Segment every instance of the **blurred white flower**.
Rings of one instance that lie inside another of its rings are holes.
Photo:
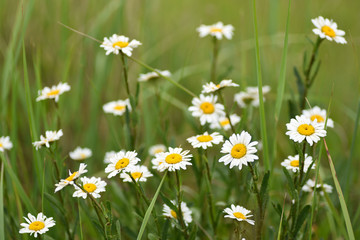
[[[105,37],[103,43],[99,46],[102,47],[106,51],[106,55],[108,55],[111,53],[118,55],[120,51],[126,55],[131,57],[133,49],[136,48],[142,44],[140,42],[136,40],[131,40],[129,43],[129,38],[122,35],[120,36],[116,34],[113,34],[109,39]]]
[[[250,211],[245,208],[241,206],[232,204],[230,208],[225,208],[224,211],[227,215],[223,216],[226,218],[231,218],[241,222],[241,221],[245,221],[252,225],[256,224],[255,223],[255,221],[250,219],[248,219],[254,215],[247,215],[252,212]]]
[[[203,87],[202,93],[209,93],[216,92],[216,91],[226,87],[238,87],[239,85],[235,83],[231,82],[233,81],[229,79],[230,80],[223,80],[218,84],[211,82],[207,83],[201,87]]]
[[[124,182],[132,182],[132,181],[131,177],[135,180],[136,182],[140,181],[141,182],[146,182],[148,178],[153,176],[153,174],[149,171],[147,167],[145,166],[136,165],[129,168],[129,171],[120,173],[120,178],[122,178]],[[131,176],[130,178],[130,174]]]
[[[337,43],[344,44],[348,43],[347,42],[343,36],[345,35],[345,31],[337,29],[337,24],[332,20],[330,20],[326,18],[325,19],[321,16],[318,16],[320,17],[311,20],[313,24],[317,27],[313,29],[313,32],[321,38],[325,38],[330,41],[334,41],[333,40]]]
[[[45,89],[39,90],[38,95],[39,95],[36,100],[37,101],[39,101],[47,99],[55,99],[55,102],[58,102],[59,98],[59,96],[65,92],[70,91],[71,87],[67,84],[69,83],[59,83],[56,87],[55,85],[50,88],[48,87],[43,88]]]
[[[43,146],[44,145],[48,148],[50,147],[50,143],[55,141],[59,140],[62,135],[63,137],[63,133],[61,128],[60,130],[56,131],[46,131],[45,136],[45,138],[42,134],[40,137],[40,141],[33,142],[33,144],[37,150]]]
[[[296,156],[290,156],[281,163],[282,166],[289,170],[291,170],[294,172],[299,172],[300,170],[299,155],[294,155]],[[312,156],[308,156],[308,154],[305,154],[304,167],[303,169],[305,173],[306,171],[307,173],[308,169],[313,162],[313,160]],[[314,163],[311,168],[311,169],[315,169],[315,163]]]
[[[69,172],[69,177],[68,177],[65,179],[61,179],[59,183],[55,184],[56,187],[55,192],[59,191],[60,190],[66,186],[70,184],[72,185],[74,184],[74,180],[81,176],[83,174],[87,172],[88,171],[86,168],[87,165],[83,163],[81,163],[78,171],[71,173],[70,169]]]
[[[317,106],[314,107],[308,110],[303,110],[302,112],[303,116],[307,117],[308,118],[312,121],[313,121],[317,120],[318,123],[325,123],[326,117],[327,117],[326,110],[324,109],[322,109]],[[327,123],[327,127],[331,127],[332,128],[334,127],[334,123],[332,119],[328,118]]]
[[[128,110],[129,111],[131,111],[131,107],[129,99],[124,99],[126,100],[121,100],[113,101],[109,102],[102,106],[105,113],[111,113],[115,115],[115,116],[119,116],[123,115],[126,111],[126,107]]]
[[[150,72],[145,74],[140,74],[139,79],[138,77],[138,82],[146,82],[152,79],[156,79],[160,77],[158,73],[156,73],[159,72],[160,74],[166,77],[170,77],[171,75],[170,71],[166,70],[162,71],[157,69],[156,70],[158,72],[154,72]]]
[[[193,98],[192,102],[193,106],[191,106],[187,109],[191,112],[192,112],[192,116],[201,118],[200,119],[200,121],[201,125],[205,125],[207,123],[211,123],[218,120],[220,117],[225,116],[224,107],[221,103],[217,103],[217,96],[212,95],[206,96],[205,96],[201,94],[199,98]]]
[[[211,133],[213,134],[208,134],[208,132],[206,132],[201,135],[194,136],[187,139],[188,142],[191,143],[194,148],[200,148],[207,149],[207,148],[220,143],[221,142],[223,142],[223,136],[221,135],[217,132]]]
[[[188,224],[192,222],[192,215],[191,217],[192,212],[187,206],[185,202],[181,202],[181,210],[184,222],[187,227],[188,225]],[[168,205],[164,204],[163,207],[163,216],[173,219],[178,220],[178,217],[175,211],[171,209]],[[171,200],[171,203],[176,206],[177,204],[175,200]]]
[[[218,23],[211,25],[201,25],[201,26],[197,28],[197,30],[199,33],[200,37],[204,37],[208,35],[215,37],[216,37],[216,39],[220,40],[224,37],[228,39],[232,39],[234,28],[232,25],[225,25],[221,22],[218,22]]]
[[[0,152],[4,152],[4,150],[10,150],[13,146],[12,142],[10,141],[10,137],[8,136],[3,136],[1,137],[0,138]]]
[[[91,149],[87,148],[85,148],[77,147],[75,150],[69,153],[71,159],[76,160],[83,160],[92,156],[92,152]]]

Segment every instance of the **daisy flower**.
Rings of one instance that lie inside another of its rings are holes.
[[[184,222],[187,227],[188,225],[188,224],[192,222],[192,215],[191,217],[192,212],[188,207],[186,203],[185,202],[181,202],[181,210]],[[173,219],[178,220],[177,215],[175,211],[171,209],[168,205],[164,204],[163,207],[163,216]],[[177,204],[175,200],[171,200],[172,204],[176,206]]]
[[[126,172],[130,171],[130,167],[131,167],[137,164],[140,160],[140,159],[136,157],[137,155],[136,151],[130,151],[124,152],[126,151],[120,151],[114,156],[110,159],[110,164],[106,167],[105,172],[105,173],[109,173],[108,178],[112,178],[113,177],[122,171]]]
[[[52,217],[48,218],[44,214],[40,212],[36,217],[28,213],[27,217],[28,218],[24,217],[26,223],[22,223],[20,224],[23,228],[20,229],[19,233],[23,234],[24,233],[30,233],[30,235],[34,234],[34,237],[37,238],[38,234],[43,234],[48,231],[51,227],[55,226],[55,222]]]
[[[205,125],[207,123],[211,123],[215,121],[220,117],[225,116],[224,107],[221,103],[216,103],[218,97],[213,95],[205,96],[201,94],[199,98],[194,98],[192,101],[193,106],[189,106],[188,110],[192,112],[192,116],[201,118],[200,119],[201,125]]]
[[[70,184],[72,185],[74,184],[74,180],[78,178],[80,176],[88,171],[86,168],[87,165],[83,163],[81,163],[78,171],[71,173],[70,169],[69,172],[69,176],[65,179],[61,179],[59,183],[55,184],[56,187],[55,192],[57,192],[66,186]]]
[[[300,143],[304,141],[305,139],[312,147],[312,145],[320,140],[320,137],[325,137],[327,133],[325,129],[324,128],[324,123],[319,123],[316,121],[312,121],[308,118],[304,116],[296,116],[295,119],[291,119],[290,123],[286,124],[288,130],[285,134],[290,136],[288,137],[294,141],[294,142],[298,142]]]
[[[158,145],[154,145],[149,148],[149,153],[151,156],[155,156],[158,153],[167,151],[166,150],[166,149],[165,145],[161,144],[156,144]]]
[[[106,164],[112,163],[111,162],[111,158],[113,158],[116,154],[121,152],[125,153],[127,151],[123,150],[121,150],[118,152],[113,151],[107,152],[105,153],[104,162]]]
[[[216,39],[220,40],[224,37],[228,39],[232,39],[234,28],[232,25],[225,25],[221,22],[218,22],[218,23],[211,25],[202,25],[196,29],[198,30],[200,38],[210,35],[217,38]]]
[[[66,83],[59,83],[56,87],[55,85],[50,88],[48,87],[43,88],[45,89],[39,90],[38,95],[39,95],[36,100],[37,101],[39,101],[47,99],[55,99],[55,102],[58,102],[59,98],[59,96],[65,92],[70,91],[71,87]]]
[[[135,181],[138,182],[138,181],[142,182],[146,182],[148,177],[152,177],[153,176],[146,166],[135,165],[137,166],[130,167],[128,172],[123,172],[120,174],[120,178],[122,178],[124,182],[132,182],[132,180],[130,176],[129,177],[129,173]]]
[[[227,214],[227,215],[223,216],[226,218],[230,218],[235,219],[240,222],[243,221],[245,221],[252,225],[256,224],[255,223],[255,221],[247,218],[253,217],[252,216],[254,215],[247,215],[252,212],[250,211],[245,208],[241,206],[232,204],[230,208],[225,208],[223,212]]]
[[[258,107],[260,103],[259,98],[259,94],[258,87],[248,87],[247,86],[246,91],[242,91],[237,94],[234,95],[234,99],[240,107],[244,108],[249,105],[253,106],[254,107]],[[263,86],[262,91],[263,95],[267,94],[270,91],[270,87],[268,86]],[[265,97],[263,99],[265,102]]]
[[[154,79],[154,80],[160,78],[160,75],[157,73],[158,71],[162,75],[166,77],[170,77],[171,75],[170,71],[167,70],[161,71],[161,70],[155,69],[157,72],[150,72],[145,74],[140,74],[139,78],[138,78],[138,82],[146,82],[149,81],[149,80]]]
[[[115,116],[119,116],[123,115],[126,111],[126,107],[128,110],[129,111],[131,111],[131,107],[129,99],[124,99],[126,100],[120,100],[109,102],[102,106],[105,113],[111,113],[115,115]]]
[[[225,116],[219,118],[218,121],[213,122],[210,124],[210,128],[213,129],[218,129],[223,128],[225,130],[230,130],[231,128],[230,122],[231,120],[231,124],[234,126],[238,123],[239,123],[241,119],[238,115],[234,114],[230,115],[230,120]]]
[[[85,148],[77,147],[75,150],[69,153],[71,159],[76,160],[83,160],[92,156],[92,152],[89,148]]]
[[[167,169],[170,171],[174,171],[182,169],[186,170],[186,166],[189,165],[193,165],[190,161],[192,157],[192,154],[187,154],[191,151],[187,150],[184,150],[184,152],[182,148],[173,148],[169,147],[169,151],[167,152],[158,153],[155,155],[155,159],[153,162],[154,165],[159,166],[156,168],[160,171],[165,171],[163,170]]]
[[[240,171],[242,169],[242,165],[247,165],[248,163],[258,159],[258,157],[254,154],[258,151],[255,147],[258,143],[257,141],[251,142],[251,136],[247,131],[242,131],[241,134],[232,134],[228,140],[226,140],[221,150],[221,153],[228,153],[219,159],[219,162],[224,162],[225,165],[228,165],[230,162],[230,169],[234,167],[234,166],[238,166]]]
[[[291,170],[294,172],[300,171],[299,170],[300,166],[299,161],[299,155],[294,155],[296,156],[290,156],[281,163],[282,166],[289,170]],[[305,154],[304,168],[304,172],[307,172],[309,168],[313,161],[313,158],[307,154]],[[315,169],[315,164],[314,162],[311,169]]]
[[[223,88],[228,87],[238,87],[239,85],[235,83],[231,82],[233,81],[229,79],[230,80],[222,80],[218,85],[212,82],[207,83],[201,87],[203,87],[202,93],[211,93]]]
[[[326,117],[327,117],[326,110],[324,109],[322,109],[317,106],[314,107],[308,110],[304,110],[302,111],[302,115],[308,118],[312,121],[318,120],[316,121],[319,123],[325,123]],[[331,127],[332,128],[334,127],[334,123],[332,119],[328,118],[327,123],[327,127]]]
[[[99,176],[99,178],[93,177],[89,178],[85,177],[80,178],[80,179],[82,182],[82,188],[87,191],[86,192],[79,188],[78,186],[74,185],[74,186],[76,190],[73,194],[73,197],[81,197],[86,200],[87,194],[91,194],[94,198],[99,198],[101,197],[99,193],[104,192],[105,192],[105,187],[107,184],[104,180],[103,182]]]
[[[33,143],[36,149],[37,150],[43,146],[44,145],[48,148],[50,147],[50,143],[55,141],[59,140],[62,135],[63,137],[63,133],[61,128],[60,130],[56,131],[46,131],[45,136],[45,138],[42,134],[40,137],[40,141],[37,141]]]
[[[324,194],[325,193],[323,192],[332,193],[332,191],[333,187],[327,184],[322,184],[324,185],[318,184],[316,186],[316,191],[321,193],[320,194],[322,197]],[[308,192],[314,192],[315,185],[315,181],[309,179],[306,183],[302,188],[303,191]]]
[[[313,29],[313,32],[321,38],[323,39],[325,38],[330,41],[334,41],[333,40],[337,43],[346,44],[347,42],[343,36],[345,35],[345,31],[337,29],[337,24],[331,20],[325,18],[325,20],[322,16],[318,16],[320,17],[311,20],[313,24],[317,27]]]
[[[206,132],[201,135],[194,136],[187,139],[188,142],[195,148],[200,148],[207,149],[208,147],[212,147],[213,145],[218,144],[221,142],[223,142],[223,136],[221,135],[217,132],[211,133],[213,134],[208,134],[208,132]]]
[[[103,43],[99,46],[102,47],[106,51],[106,55],[108,55],[111,53],[118,55],[120,51],[126,55],[130,57],[132,54],[133,49],[136,48],[142,44],[140,42],[136,40],[131,40],[129,43],[129,38],[122,35],[120,36],[116,34],[113,34],[109,39],[105,37]]]
[[[10,150],[13,146],[12,142],[10,141],[10,137],[8,136],[3,136],[1,137],[0,138],[0,152],[4,152],[4,150]]]

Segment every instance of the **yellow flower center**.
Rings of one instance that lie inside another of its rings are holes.
[[[212,114],[215,110],[214,105],[212,103],[208,102],[203,102],[200,106],[200,108],[203,112],[205,114]]]
[[[88,156],[86,154],[82,153],[80,155],[81,159],[84,159]]]
[[[71,180],[72,182],[75,176],[78,172],[75,172],[73,173],[68,177],[65,179],[65,180],[70,182]]]
[[[118,42],[113,43],[112,47],[113,45],[113,49],[114,48],[117,46],[121,48],[124,48],[128,46],[130,44],[127,42],[118,41]]]
[[[176,219],[177,217],[177,215],[175,211],[171,210],[170,213],[172,216],[173,217]]]
[[[142,176],[142,172],[133,172],[135,173],[131,173],[131,175],[135,180],[141,177]]]
[[[117,170],[125,168],[130,162],[131,161],[127,158],[123,158],[121,159],[116,163],[115,168]]]
[[[326,35],[333,38],[336,37],[336,33],[335,32],[331,27],[327,26],[323,26],[321,29],[322,32]]]
[[[220,122],[221,126],[225,126],[229,124],[230,124],[230,123],[229,119],[226,118],[225,120],[221,121]]]
[[[182,157],[181,155],[176,153],[171,153],[173,154],[169,154],[165,159],[165,162],[169,164],[174,164],[178,163],[182,161]]]
[[[301,135],[309,136],[315,133],[315,130],[313,126],[307,124],[303,124],[299,126],[297,130]]]
[[[4,144],[0,143],[0,148],[4,146],[2,145]]]
[[[317,122],[321,123],[319,122],[324,122],[324,118],[320,115],[314,114],[316,115],[312,115],[311,117],[311,121],[314,121],[316,118]]]
[[[86,191],[90,193],[94,192],[97,188],[95,184],[91,183],[86,183],[88,184],[84,184],[83,187]]]
[[[234,158],[239,159],[245,156],[247,151],[247,149],[245,145],[243,144],[237,144],[235,145],[234,145],[231,151],[231,156]]]
[[[51,96],[58,95],[60,91],[59,89],[55,89],[57,90],[53,90],[47,93],[47,96]]]
[[[246,219],[245,215],[239,212],[236,212],[232,214],[237,218],[240,218],[244,220],[245,219]]]
[[[39,221],[35,221],[33,222],[29,225],[29,229],[35,231],[39,231],[45,227],[45,224],[43,222]]]
[[[222,32],[222,29],[214,27],[212,28],[211,28],[210,32],[214,33],[217,32]]]
[[[164,152],[163,149],[159,148],[157,149],[156,150],[155,148],[154,153],[159,153]]]
[[[292,160],[290,163],[291,166],[294,167],[299,167],[299,160]]]
[[[200,142],[208,142],[214,139],[213,138],[213,137],[209,135],[203,135],[198,137],[197,136],[197,140]]]
[[[116,110],[120,111],[125,109],[125,106],[123,105],[116,105],[114,108],[114,110]]]
[[[219,88],[220,88],[220,84],[217,84],[216,87]]]

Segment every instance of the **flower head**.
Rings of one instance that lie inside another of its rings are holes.
[[[10,141],[10,137],[8,136],[3,136],[1,137],[0,138],[0,152],[4,152],[4,150],[10,150],[13,146],[12,142]]]
[[[228,153],[220,158],[218,162],[224,162],[225,166],[226,165],[230,164],[230,168],[233,168],[234,166],[238,166],[240,171],[242,169],[242,165],[247,165],[248,163],[258,159],[258,157],[254,154],[258,151],[255,147],[258,143],[257,141],[251,142],[251,136],[247,131],[242,131],[241,134],[232,134],[228,140],[226,140],[221,150],[221,153]]]
[[[231,120],[231,124],[234,126],[238,123],[239,123],[241,119],[238,115],[234,114],[233,114],[231,115],[230,116],[230,120],[225,116],[220,117],[217,121],[211,123],[210,126],[211,129],[219,129],[223,128],[225,130],[230,130],[231,128],[230,122]]]
[[[171,75],[171,73],[167,70],[163,70],[165,71],[157,70],[156,68],[156,72],[151,72],[144,74],[140,74],[139,79],[138,77],[138,82],[146,82],[152,79],[155,79],[153,80],[160,78],[160,75],[157,72],[166,77],[170,77]]]
[[[81,176],[83,174],[87,172],[88,171],[86,168],[87,165],[83,163],[81,163],[78,171],[71,173],[70,169],[69,172],[69,176],[65,179],[61,179],[59,183],[55,184],[56,187],[55,192],[59,191],[60,190],[66,186],[70,184],[72,185],[74,184],[74,180]]]
[[[46,131],[45,136],[45,138],[42,134],[40,137],[40,141],[37,141],[33,143],[36,149],[37,150],[43,146],[44,145],[48,148],[50,147],[50,143],[55,141],[59,140],[62,135],[63,137],[63,133],[61,128],[60,130],[56,131]]]
[[[304,116],[296,116],[295,119],[291,119],[290,123],[286,124],[288,130],[285,134],[290,136],[288,137],[294,141],[294,142],[298,142],[300,143],[304,141],[305,139],[312,147],[312,145],[320,140],[320,137],[325,137],[327,132],[324,128],[324,123],[318,123],[317,120],[313,121],[310,119]]]
[[[203,134],[191,137],[186,140],[190,143],[191,143],[194,148],[200,148],[207,149],[208,147],[212,147],[213,145],[218,144],[221,142],[223,142],[223,136],[221,135],[217,132],[211,133],[213,134],[208,134],[208,132],[203,133]]]
[[[112,163],[111,162],[111,158],[115,157],[117,153],[123,152],[125,154],[126,151],[125,150],[121,150],[118,152],[113,151],[107,152],[105,153],[104,162],[106,164]]]
[[[137,153],[134,151],[130,151],[124,152],[126,151],[120,151],[110,159],[110,161],[109,165],[105,168],[105,173],[109,173],[108,178],[114,177],[116,175],[121,172],[126,172],[130,171],[130,167],[135,166],[140,160],[141,159],[137,158]]]
[[[92,156],[92,152],[91,149],[87,148],[85,148],[77,147],[75,150],[69,153],[71,159],[76,160],[83,160]]]
[[[322,16],[318,16],[320,17],[311,20],[313,24],[317,27],[313,29],[313,32],[321,38],[323,39],[325,38],[330,41],[334,41],[333,40],[337,43],[346,44],[347,42],[343,36],[345,35],[345,31],[337,29],[337,24],[331,20],[325,18],[325,20]]]
[[[99,193],[104,192],[105,192],[105,187],[107,184],[104,180],[103,182],[99,176],[99,178],[93,177],[89,178],[85,177],[80,178],[80,179],[82,182],[82,188],[86,191],[84,191],[77,186],[75,184],[74,186],[76,190],[73,194],[73,197],[81,197],[86,200],[87,194],[91,194],[94,198],[99,198],[101,197]]]
[[[181,202],[181,210],[184,222],[187,227],[188,225],[188,224],[192,222],[192,215],[191,217],[192,212],[187,206],[185,202]],[[169,205],[164,204],[163,207],[163,216],[168,217],[168,218],[178,220],[178,218],[177,213],[168,206]],[[176,202],[175,200],[171,200],[171,203],[176,206]]]
[[[44,214],[40,212],[36,217],[28,213],[27,217],[28,218],[24,217],[26,223],[22,223],[20,224],[23,228],[20,229],[19,233],[23,234],[24,233],[30,233],[30,235],[34,234],[34,237],[37,238],[38,234],[42,234],[48,231],[51,227],[55,226],[55,222],[52,217],[48,218]]]
[[[232,80],[223,80],[218,84],[216,84],[212,82],[206,83],[203,87],[202,93],[210,93],[215,92],[223,88],[228,87],[238,87],[239,85],[235,83],[232,82]]]
[[[102,106],[105,113],[111,113],[115,115],[119,116],[123,115],[126,111],[126,107],[128,110],[129,111],[131,111],[131,107],[129,99],[124,99],[126,100],[121,100],[109,102]]]
[[[325,123],[326,117],[327,117],[326,110],[324,109],[322,109],[317,106],[314,107],[308,110],[303,110],[302,112],[303,116],[307,117],[308,118],[312,121],[318,120],[316,121],[319,123]],[[332,119],[328,118],[327,121],[327,127],[331,127],[332,128],[334,127],[334,123]]]
[[[206,96],[205,96],[201,94],[199,98],[194,98],[192,101],[193,106],[190,106],[188,110],[192,112],[192,116],[201,118],[200,119],[201,125],[205,125],[207,123],[211,123],[218,120],[219,117],[225,116],[224,107],[221,103],[216,103],[217,101],[217,96],[212,95]]]
[[[230,208],[226,208],[224,209],[224,213],[226,213],[225,218],[230,218],[235,219],[240,222],[243,221],[245,221],[252,225],[256,224],[255,223],[255,221],[250,219],[248,219],[254,215],[247,215],[252,212],[250,211],[245,208],[241,206],[232,204]]]
[[[129,43],[129,38],[122,35],[120,36],[116,34],[113,34],[109,39],[105,37],[103,43],[99,46],[105,49],[106,51],[106,55],[108,55],[111,53],[118,55],[120,51],[126,55],[131,57],[133,49],[136,48],[142,44],[140,42],[136,40],[131,40]]]
[[[282,166],[289,170],[291,170],[294,172],[298,172],[300,168],[300,164],[299,159],[300,161],[299,155],[294,155],[296,156],[290,156],[281,163]],[[308,170],[308,169],[313,162],[313,158],[307,154],[305,154],[304,168],[304,172],[307,172]],[[315,163],[314,163],[311,168],[311,169],[315,169]]]
[[[324,194],[324,192],[331,193],[333,188],[333,187],[327,184],[320,184],[320,183],[316,185],[317,192],[320,192],[320,195],[323,196]],[[314,193],[315,185],[315,181],[309,179],[303,187],[302,190],[306,192],[310,192]]]
[[[245,108],[245,107],[250,105],[254,107],[258,107],[260,102],[259,99],[259,94],[258,87],[248,87],[247,86],[246,91],[242,91],[237,94],[234,95],[234,99],[240,107]],[[263,85],[262,90],[263,95],[267,94],[270,90],[270,87],[268,86],[264,86]],[[263,97],[264,102],[265,101],[265,97]]]
[[[55,85],[50,88],[48,87],[43,88],[45,89],[39,90],[38,95],[39,95],[36,100],[37,101],[39,101],[47,99],[55,99],[55,102],[58,102],[59,98],[59,96],[65,92],[70,91],[71,87],[66,83],[59,83],[56,87]]]
[[[128,172],[123,172],[120,174],[120,178],[122,178],[124,182],[132,182],[132,177],[137,183],[138,181],[142,182],[146,182],[148,177],[152,177],[153,175],[148,169],[146,166],[143,166],[138,165],[130,167]],[[131,178],[130,176],[131,174]]]
[[[184,152],[182,148],[173,148],[169,147],[169,151],[167,152],[156,153],[155,158],[153,161],[153,164],[158,167],[156,168],[161,172],[167,169],[170,171],[174,171],[182,169],[186,170],[186,166],[189,165],[193,165],[190,161],[192,157],[192,154],[189,154],[189,150],[184,150]]]
[[[218,22],[218,23],[211,25],[201,25],[201,26],[197,28],[197,30],[199,33],[200,37],[204,37],[208,35],[215,37],[219,40],[220,40],[224,37],[228,39],[232,39],[234,28],[232,25],[225,25],[221,22]]]
[[[149,149],[149,153],[151,156],[155,156],[158,153],[167,151],[166,150],[166,146],[162,144],[158,144],[151,146]]]

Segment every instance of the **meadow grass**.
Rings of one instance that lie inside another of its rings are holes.
[[[10,151],[0,152],[0,239],[34,239],[27,234],[19,234],[24,215],[42,212],[55,220],[57,224],[41,237],[45,239],[236,239],[242,237],[249,239],[353,239],[360,237],[359,222],[360,213],[358,184],[359,154],[358,126],[360,118],[358,48],[360,23],[355,21],[360,3],[348,0],[328,3],[310,1],[261,2],[256,0],[240,2],[235,0],[219,1],[181,1],[176,3],[162,0],[89,2],[60,1],[56,2],[30,1],[1,1],[0,6],[0,77],[0,136],[9,136],[14,146]],[[185,139],[207,131],[212,132],[208,125],[202,126],[188,109],[193,98],[199,96],[203,85],[211,80],[217,83],[224,79],[232,79],[241,88],[225,88],[217,97],[226,106],[227,116],[235,112],[243,118],[231,131],[219,130],[225,141],[235,132],[240,134],[243,130],[250,132],[253,141],[261,141],[263,147],[256,152],[260,159],[240,169],[230,169],[218,160],[224,155],[220,150],[223,143],[205,151],[193,148]],[[306,108],[319,105],[335,123],[335,128],[327,128],[327,137],[306,150],[314,159],[316,169],[297,176],[279,164],[290,155],[300,154],[300,169],[305,161],[304,150],[285,135],[287,122],[301,111],[299,99],[306,89]],[[80,167],[78,163],[67,156],[78,146],[89,147],[94,155],[85,161],[88,171],[87,176],[97,176],[108,183],[100,199],[73,199],[70,186],[54,194],[55,183]],[[107,180],[103,161],[106,151],[136,150],[142,165],[146,165],[154,176],[144,183],[124,182],[117,177]],[[193,157],[187,170],[161,173],[153,169],[148,149],[157,143],[189,150]],[[313,34],[311,20],[321,15],[335,20],[340,28],[346,32],[347,46],[325,40],[315,49],[317,36]],[[99,46],[104,38],[115,33],[141,41],[142,45],[134,49],[133,56],[106,54]],[[203,24],[211,24],[219,21],[235,26],[233,39],[199,38],[196,28]],[[36,102],[39,90],[60,82],[68,82],[72,90],[61,95],[58,104],[51,100]],[[259,91],[259,107],[240,108],[234,101],[234,94],[245,90],[247,86],[256,86]],[[232,204],[239,205],[251,210],[256,226],[223,217],[223,210]],[[101,106],[108,102],[129,97],[132,111],[127,110],[122,117],[105,114]],[[32,145],[45,131],[63,129],[64,135],[48,149],[44,147],[37,151]],[[308,178],[334,186],[333,193],[306,193],[300,189]],[[171,77],[163,76],[155,82],[137,83],[138,74],[158,70],[170,69]],[[180,207],[184,201],[192,212],[192,222],[187,225]],[[179,217],[179,221],[162,216],[164,203]],[[316,75],[315,82],[308,88],[300,81],[307,78],[307,71],[310,77]],[[266,85],[271,86],[271,92],[263,96],[261,89]],[[311,55],[313,51],[315,60],[312,66]]]

